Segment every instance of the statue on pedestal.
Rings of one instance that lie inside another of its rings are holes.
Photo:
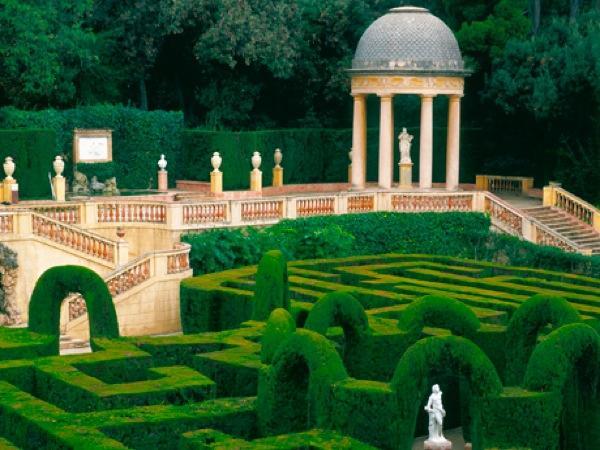
[[[412,163],[410,153],[411,147],[411,143],[414,137],[413,135],[408,134],[407,129],[404,127],[401,134],[398,137],[399,141],[400,153],[400,163],[403,164],[408,163]]]
[[[442,393],[439,387],[436,383],[432,388],[432,392],[424,409],[429,414],[429,437],[425,442],[425,448],[451,448],[451,444],[443,435],[443,420],[446,414],[442,402]]]

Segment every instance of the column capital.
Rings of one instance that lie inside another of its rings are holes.
[[[385,100],[392,100],[394,96],[394,94],[389,93],[385,93],[383,94],[377,94],[377,95],[382,101]]]
[[[460,101],[464,96],[464,94],[449,94],[448,97],[450,101]]]
[[[362,99],[366,98],[367,94],[361,93],[355,93],[353,92],[350,94],[353,98],[358,99],[356,98]]]
[[[419,94],[420,98],[421,98],[422,102],[432,102],[435,96],[436,98],[437,94]]]

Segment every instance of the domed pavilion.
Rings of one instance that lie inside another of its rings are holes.
[[[354,189],[363,189],[366,183],[366,96],[374,94],[380,97],[379,178],[378,183],[381,188],[391,188],[393,183],[394,133],[393,95],[412,94],[421,96],[420,148],[419,153],[419,188],[426,189],[432,188],[433,158],[433,101],[437,95],[448,95],[449,101],[446,166],[446,186],[448,190],[456,190],[459,184],[460,100],[463,95],[464,79],[469,72],[464,69],[464,63],[455,36],[445,23],[424,8],[409,6],[392,8],[369,26],[360,39],[349,72],[352,79],[352,95],[354,99],[353,142],[351,183]]]

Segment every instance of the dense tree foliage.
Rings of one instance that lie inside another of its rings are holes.
[[[488,170],[527,173],[544,179],[559,178],[571,188],[592,198],[600,183],[589,168],[599,167],[600,71],[599,46],[600,0],[331,0],[49,0],[0,0],[0,104],[29,109],[73,107],[101,103],[120,103],[147,109],[184,110],[187,125],[218,129],[249,129],[300,126],[348,127],[352,120],[347,72],[358,40],[367,25],[390,8],[406,2],[426,7],[443,19],[455,32],[473,76],[468,80],[463,120],[467,125],[485,128],[490,140],[481,146],[488,157]],[[404,111],[416,110],[417,106],[403,106]],[[442,127],[445,114],[436,114]]]

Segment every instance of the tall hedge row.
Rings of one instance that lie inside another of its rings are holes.
[[[72,149],[73,129],[78,128],[107,128],[113,130],[113,170],[103,164],[96,166],[101,178],[116,175],[120,188],[141,188],[156,187],[157,159],[164,153],[169,163],[168,169],[171,175],[170,180],[174,183],[178,173],[177,163],[180,159],[181,139],[181,132],[183,128],[183,114],[179,112],[151,111],[150,112],[123,106],[99,105],[73,109],[59,110],[50,109],[37,111],[24,111],[10,107],[0,108],[0,128],[13,129],[36,127],[51,129],[56,135],[55,153],[63,153],[67,158],[66,176],[70,177],[72,173]],[[40,155],[39,163],[49,168],[53,155]],[[47,179],[46,172],[50,169],[45,169],[44,178]],[[22,188],[27,184],[23,179]]]
[[[352,129],[315,129],[308,128],[236,132],[222,131],[218,132],[202,130],[187,130],[183,132],[182,143],[182,156],[186,163],[181,172],[182,178],[194,180],[208,180],[210,168],[210,158],[213,152],[218,151],[224,159],[221,168],[224,174],[224,189],[248,189],[249,183],[250,159],[254,151],[259,151],[262,156],[263,184],[270,185],[272,181],[273,153],[276,148],[281,148],[283,154],[284,180],[285,184],[294,184],[328,182],[347,182],[349,158],[348,153],[352,145]],[[481,164],[476,146],[481,137],[479,129],[463,129],[461,145],[461,182],[473,182],[477,171]],[[434,181],[445,181],[445,164],[446,128],[435,128],[434,133]],[[367,179],[377,180],[378,162],[379,132],[377,128],[371,128],[367,134]],[[414,135],[412,155],[414,164],[412,178],[417,179],[419,167],[418,149],[419,145],[419,130],[417,126],[408,130]],[[395,168],[399,160],[399,152],[394,152]],[[397,169],[393,177],[398,178]]]
[[[47,173],[52,169],[52,161],[57,153],[56,142],[56,134],[53,130],[24,128],[19,130],[0,130],[0,163],[4,161],[5,157],[10,156],[14,159],[16,166],[14,176],[19,184],[20,196],[24,198],[50,198],[51,192]],[[24,127],[35,125],[25,123]]]

